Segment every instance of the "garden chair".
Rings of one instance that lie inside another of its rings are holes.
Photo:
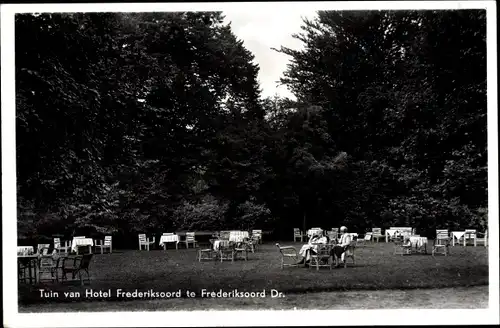
[[[49,250],[50,248],[50,244],[38,244],[37,247],[37,253],[40,255],[48,255]]]
[[[384,238],[384,235],[382,233],[382,229],[380,228],[372,228],[371,239],[373,243],[376,240],[378,244],[380,238]]]
[[[112,236],[105,236],[104,240],[96,240],[95,243],[95,247],[98,248],[100,247],[101,251],[101,255],[102,253],[103,255],[104,249],[109,249],[109,252],[111,255],[112,251]]]
[[[372,233],[368,232],[362,238],[361,234],[356,240],[356,246],[359,247],[363,247],[367,244],[366,243],[370,241],[372,237]]]
[[[61,258],[55,258],[51,256],[41,256],[38,261],[38,281],[40,282],[49,280],[53,282],[58,280],[57,271],[59,262]]]
[[[330,240],[337,240],[338,238],[338,228],[332,228],[332,230],[327,232],[327,235]]]
[[[186,248],[189,248],[189,244],[192,244],[194,249],[196,246],[197,248],[197,241],[195,239],[195,232],[186,232],[185,240]]]
[[[67,281],[67,274],[71,273],[72,277],[72,280],[75,280],[77,274],[82,286],[85,283],[84,274],[86,274],[88,282],[90,283],[90,278],[89,267],[93,254],[83,254],[85,255],[78,256],[71,258],[63,258],[61,267],[62,273],[61,281]]]
[[[258,241],[258,243],[262,244],[262,230],[252,230],[252,237],[256,237]]]
[[[213,243],[214,239],[210,239],[210,245],[200,245],[200,248],[198,249],[197,256],[199,262],[203,261],[204,260],[212,260],[216,259],[216,253],[213,248]]]
[[[344,260],[343,262],[344,268],[347,268],[347,259],[350,258],[351,258],[353,265],[355,265],[355,252],[356,246],[354,241],[351,242],[351,243],[346,249],[344,253]],[[339,265],[339,260],[341,260],[336,254],[332,252],[333,254],[334,259],[335,263],[335,267],[338,267]]]
[[[54,238],[54,249],[58,252],[64,251],[64,253],[69,253],[71,248],[71,243],[68,241],[65,242],[63,247],[60,238]]]
[[[300,242],[303,242],[303,239],[304,235],[300,229],[298,228],[294,228],[294,242],[298,239],[300,239]]]
[[[282,270],[285,266],[290,267],[297,267],[299,266],[298,261],[298,254],[296,249],[292,246],[287,246],[281,247],[279,243],[275,243],[278,248],[280,253],[281,259],[281,268]]]
[[[481,233],[477,232],[476,235],[476,240],[475,238],[476,244],[482,244],[486,247],[488,247],[488,230],[486,230],[485,233]]]
[[[331,255],[332,246],[328,244],[316,244],[317,246],[316,253],[311,252],[309,268],[316,267],[317,271],[319,270],[319,267],[327,267],[331,270],[333,265],[333,261],[330,261],[332,254]]]
[[[410,255],[411,253],[411,244],[408,239],[402,236],[394,238],[394,255]]]
[[[477,234],[475,229],[467,229],[465,230],[464,239],[464,246],[466,246],[468,245],[471,240],[474,246],[478,245],[476,243],[476,234]]]
[[[449,252],[450,239],[448,230],[436,230],[436,238],[434,241],[432,252],[432,257],[436,254],[444,254],[446,257]]]
[[[146,234],[140,234],[138,235],[139,241],[139,250],[142,250],[143,246],[148,252],[150,250],[150,246],[155,244],[155,237],[152,237],[152,240],[146,237]]]
[[[220,261],[222,262],[225,260],[231,260],[231,262],[234,262],[235,256],[235,243],[227,240],[221,240],[219,246],[219,251],[218,249]]]
[[[240,258],[245,260],[246,262],[248,259],[248,250],[247,243],[243,242],[241,243],[239,243],[235,244],[234,253],[235,259],[236,259]]]

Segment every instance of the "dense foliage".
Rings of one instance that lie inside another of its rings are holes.
[[[272,229],[290,236],[291,228],[321,226],[327,229],[344,224],[360,232],[373,226],[412,225],[425,235],[436,228],[485,228],[487,224],[486,83],[486,48],[485,11],[465,11],[365,12],[318,12],[318,18],[304,22],[303,34],[295,36],[304,42],[303,50],[278,49],[293,59],[282,79],[298,99],[261,99],[257,76],[259,69],[250,53],[218,12],[50,14],[16,15],[16,63],[18,222],[19,236],[49,236],[55,233],[109,233],[128,234],[179,230]]]

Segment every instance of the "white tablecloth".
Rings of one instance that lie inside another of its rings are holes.
[[[34,247],[32,246],[17,246],[17,254],[20,255],[28,255],[28,253],[33,254],[34,252]]]
[[[313,236],[315,234],[320,234],[320,236],[323,232],[323,230],[321,229],[309,229],[307,232],[307,234],[309,238]]]
[[[71,248],[73,252],[76,252],[78,246],[82,247],[83,246],[94,246],[94,243],[92,238],[73,238],[72,244]]]
[[[230,231],[229,237],[229,241],[237,242],[241,242],[245,239],[243,238],[249,238],[249,234],[248,231]]]
[[[159,244],[162,245],[165,243],[172,242],[178,243],[179,242],[179,238],[178,235],[174,234],[175,235],[162,235],[160,238]]]
[[[455,242],[455,238],[457,242],[459,242],[461,238],[465,235],[465,231],[453,231],[451,232],[452,238],[452,245],[454,246]]]

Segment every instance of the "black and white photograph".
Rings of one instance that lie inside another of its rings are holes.
[[[324,2],[41,4],[2,5],[2,162],[4,326],[13,327],[128,326],[211,326],[499,324],[498,169],[496,10],[494,1]]]

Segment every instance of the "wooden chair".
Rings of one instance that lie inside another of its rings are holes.
[[[150,246],[155,244],[155,237],[152,237],[152,240],[146,237],[146,234],[140,234],[138,235],[139,241],[139,250],[142,250],[143,246],[148,252],[150,250]]]
[[[246,242],[236,243],[234,250],[234,254],[235,258],[236,259],[240,258],[245,260],[246,262],[248,259],[248,247]]]
[[[299,266],[298,261],[298,254],[296,249],[292,246],[287,246],[281,247],[279,243],[276,243],[276,245],[279,250],[281,258],[281,268],[282,270],[285,266],[290,267],[297,267]]]
[[[363,247],[365,246],[367,242],[371,241],[372,235],[372,234],[370,231],[363,236],[360,235],[356,240],[356,247]]]
[[[304,235],[300,229],[298,228],[294,228],[294,242],[298,239],[300,239],[300,242],[303,242],[303,239]]]
[[[75,280],[77,274],[82,286],[85,281],[84,276],[86,273],[88,282],[90,283],[90,278],[89,267],[93,254],[83,254],[85,255],[78,256],[71,258],[63,258],[61,267],[62,273],[61,281],[67,281],[67,274],[72,273],[72,280]]]
[[[48,255],[49,250],[50,248],[50,244],[38,244],[37,247],[37,253],[40,255]]]
[[[64,251],[64,253],[69,253],[71,249],[71,243],[68,241],[65,242],[63,247],[60,238],[54,238],[54,249],[58,252]]]
[[[477,246],[477,244],[482,244],[486,247],[488,247],[488,230],[486,230],[485,233],[476,232],[476,238],[475,240]]]
[[[252,237],[256,237],[258,241],[259,244],[262,244],[262,230],[252,230]]]
[[[212,260],[216,259],[216,253],[213,248],[213,243],[214,239],[210,239],[210,245],[201,245],[200,243],[200,248],[198,249],[197,256],[199,262],[203,261],[204,260]]]
[[[192,244],[194,249],[196,246],[197,248],[197,241],[195,239],[195,232],[186,232],[185,241],[186,248],[189,248],[189,244]]]
[[[467,229],[465,230],[464,239],[464,246],[466,246],[468,245],[471,240],[474,246],[478,245],[476,240],[477,234],[476,229]]]
[[[58,264],[61,258],[56,258],[46,255],[48,256],[41,256],[38,260],[38,281],[40,282],[49,280],[53,282],[58,280],[57,272],[58,266]],[[48,280],[44,275],[49,277]]]
[[[231,262],[234,262],[235,256],[235,243],[227,240],[221,240],[219,246],[218,254],[221,262],[225,260],[231,260]]]
[[[112,236],[105,236],[104,240],[96,240],[95,243],[95,247],[98,248],[100,247],[101,251],[101,255],[102,253],[103,255],[104,249],[109,249],[109,252],[111,255],[112,251]]]
[[[372,228],[371,239],[373,243],[376,240],[378,244],[380,238],[384,238],[385,237],[382,233],[382,229],[380,228]]]
[[[442,254],[446,256],[449,252],[450,239],[448,230],[436,230],[436,238],[434,241],[432,252],[432,257],[436,254]]]
[[[311,251],[309,268],[316,267],[317,271],[319,270],[319,267],[327,267],[331,270],[333,265],[333,261],[330,260],[332,256],[331,250],[332,246],[328,244],[316,244],[317,246],[315,255],[312,251]]]
[[[410,255],[411,253],[411,245],[409,241],[409,239],[407,239],[402,236],[394,238],[394,255]]]

